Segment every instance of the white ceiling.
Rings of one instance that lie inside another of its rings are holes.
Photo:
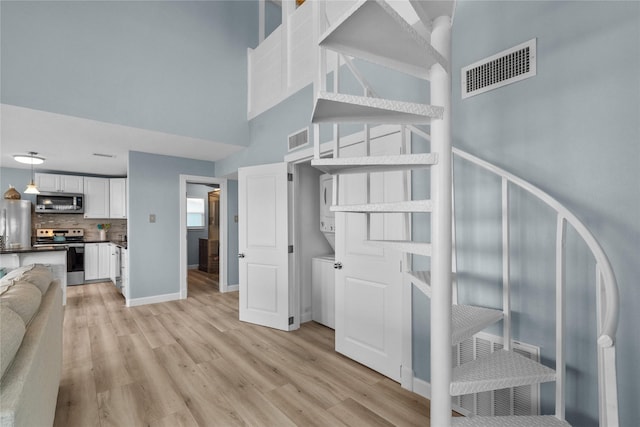
[[[194,138],[130,127],[30,109],[6,104],[0,106],[0,167],[31,168],[12,159],[14,154],[23,154],[33,150],[46,159],[44,164],[36,166],[36,170],[102,175],[123,176],[127,174],[128,151],[136,151],[201,160],[216,161],[224,158],[242,149],[243,147]],[[95,156],[94,153],[108,154],[116,157],[111,158]]]

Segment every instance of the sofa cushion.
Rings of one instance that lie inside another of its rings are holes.
[[[18,314],[22,319],[25,325],[28,325],[30,321],[39,308],[42,298],[42,294],[36,286],[27,282],[14,282],[14,285],[8,288],[6,292],[0,296],[0,305],[5,306]]]
[[[16,280],[29,282],[37,287],[43,295],[46,292],[53,279],[52,271],[47,267],[43,265],[38,265],[36,264],[33,268],[25,272],[20,276]]]
[[[4,305],[0,305],[0,336],[1,340],[0,351],[0,379],[3,375],[11,363],[21,344],[26,331],[25,324],[19,315],[8,307]]]
[[[16,268],[8,272],[5,276],[0,279],[0,287],[5,288],[11,285],[13,281],[20,278],[24,273],[29,272],[37,266],[33,264],[28,265]]]
[[[0,295],[6,291],[15,281],[25,281],[33,284],[44,294],[47,290],[53,278],[50,268],[41,264],[31,264],[29,265],[17,268],[11,271],[0,280]]]

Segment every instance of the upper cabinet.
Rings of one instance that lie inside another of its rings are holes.
[[[111,178],[109,185],[110,201],[109,216],[110,218],[121,219],[127,219],[127,206],[126,183],[126,178]]]
[[[110,218],[110,178],[88,177],[84,177],[84,189],[85,201],[84,218]]]
[[[84,194],[84,177],[80,176],[66,175],[42,173],[35,173],[36,185],[40,191],[49,192],[59,192]]]

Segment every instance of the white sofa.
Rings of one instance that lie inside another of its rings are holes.
[[[62,331],[63,313],[62,292],[59,281],[52,279],[52,274],[48,267],[40,265],[30,265],[13,270],[0,280],[0,366],[2,374],[0,380],[0,427],[29,427],[52,426],[54,419],[62,366]]]

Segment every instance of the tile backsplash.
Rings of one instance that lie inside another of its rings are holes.
[[[35,236],[35,229],[40,228],[79,228],[84,229],[85,240],[99,240],[99,231],[96,224],[112,224],[107,233],[107,240],[121,241],[127,233],[127,219],[85,219],[82,215],[74,214],[44,214],[34,213],[32,216],[32,235]]]

